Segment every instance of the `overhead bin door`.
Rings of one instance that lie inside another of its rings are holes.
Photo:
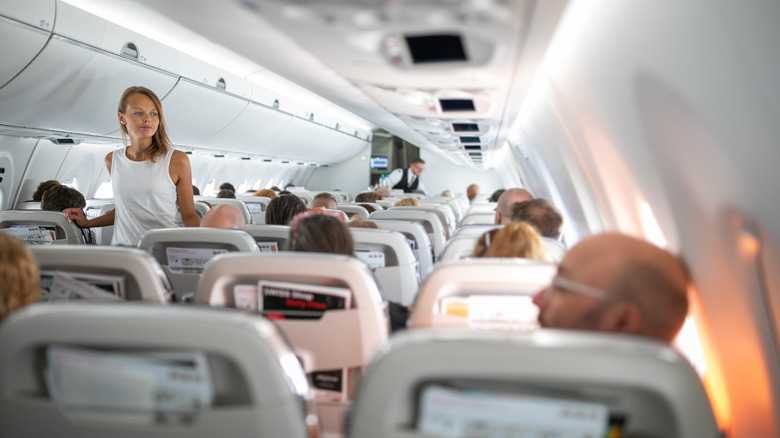
[[[19,75],[0,90],[0,120],[9,125],[97,135],[105,135],[117,131],[118,125],[116,113],[118,100],[128,86],[143,85],[151,89],[160,96],[165,96],[175,85],[177,77],[71,41],[54,35],[41,54]]]
[[[0,2],[0,41],[4,41],[0,48],[0,88],[7,83],[35,58],[49,39],[54,20],[54,0],[30,0],[23,2]]]
[[[321,162],[341,162],[359,153],[366,144],[366,140],[358,138],[312,122],[298,118],[294,118],[289,125],[260,149],[259,153],[282,157]]]
[[[231,124],[207,140],[208,144],[225,151],[249,153],[254,154],[262,153],[267,142],[275,136],[292,121],[293,116],[289,114],[251,102]]]
[[[206,86],[182,79],[163,101],[164,113],[169,130],[169,134],[174,144],[181,145],[222,147],[222,144],[213,144],[206,141],[237,118],[248,104],[248,100],[240,99],[229,94],[216,91],[213,87]]]

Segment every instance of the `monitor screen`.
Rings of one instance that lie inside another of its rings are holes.
[[[371,156],[370,163],[370,169],[388,169],[389,160],[387,156]]]

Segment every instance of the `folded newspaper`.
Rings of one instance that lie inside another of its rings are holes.
[[[103,275],[86,273],[69,273],[57,271],[41,271],[40,277],[45,301],[85,300],[92,301],[107,301],[112,302],[124,300],[124,278],[120,276]]]
[[[209,407],[213,401],[213,390],[206,358],[203,353],[191,352],[159,352],[119,353],[54,346],[47,350],[48,367],[45,374],[49,392],[53,401],[65,408],[66,415],[80,420],[136,423],[185,422],[192,421],[199,410]]]

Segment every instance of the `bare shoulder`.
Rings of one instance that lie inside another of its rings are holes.
[[[174,150],[174,151],[171,158],[171,162],[172,164],[177,166],[182,165],[188,165],[189,163],[189,157],[183,152],[179,150]]]
[[[105,164],[110,174],[111,171],[113,156],[113,151],[107,154],[104,159]]]

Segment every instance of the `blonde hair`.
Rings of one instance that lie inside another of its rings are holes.
[[[253,196],[266,197],[272,199],[276,197],[276,192],[270,189],[260,189],[253,193]]]
[[[409,198],[404,198],[395,203],[394,206],[420,206],[420,205],[419,201],[415,198],[407,197]]]
[[[17,309],[39,300],[41,293],[37,263],[30,251],[20,242],[0,232],[0,321]]]
[[[496,228],[482,235],[478,240],[472,253],[471,257],[516,257],[547,261],[552,261],[545,245],[542,240],[541,236],[534,227],[526,223],[510,223],[500,228]]]
[[[158,158],[164,157],[173,145],[168,135],[165,121],[163,115],[162,103],[155,93],[146,87],[138,86],[134,86],[126,89],[121,96],[118,106],[118,112],[124,115],[127,108],[129,97],[136,94],[141,94],[149,97],[157,108],[159,123],[158,127],[152,138],[152,142],[148,150],[148,155],[146,160],[150,162],[156,162]],[[127,128],[124,124],[120,123],[120,128],[123,144],[128,145],[128,135]]]

